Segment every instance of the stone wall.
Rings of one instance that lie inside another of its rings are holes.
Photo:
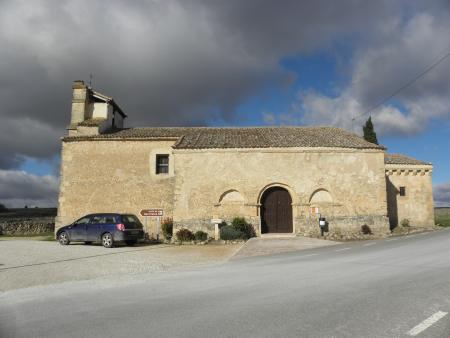
[[[321,214],[328,218],[331,232],[359,232],[362,224],[370,224],[373,231],[381,236],[387,234],[389,230],[388,226],[384,160],[384,152],[379,150],[368,150],[317,148],[303,148],[269,149],[240,149],[178,150],[174,152],[176,166],[175,171],[174,220],[175,228],[186,226],[193,230],[202,229],[211,232],[209,224],[211,218],[230,219],[237,216],[245,216],[254,226],[260,234],[260,200],[263,193],[268,187],[277,186],[285,188],[291,194],[295,233],[309,235],[318,231],[317,214],[311,214],[311,207],[318,207]]]
[[[386,166],[386,185],[388,200],[388,206],[390,225],[393,229],[405,219],[409,220],[410,226],[421,228],[434,227],[434,210],[432,190],[432,165],[392,165],[390,164]],[[406,191],[406,196],[400,196],[400,187],[405,187]]]
[[[174,165],[171,146],[175,141],[92,141],[62,142],[61,178],[58,213],[56,221],[56,229],[63,225],[68,224],[85,215],[91,213],[107,212],[132,213],[139,217],[145,226],[150,237],[156,237],[157,227],[157,220],[153,218],[146,219],[139,214],[142,209],[157,208],[164,209],[165,217],[171,217],[173,209],[174,177],[173,169]],[[171,169],[169,174],[156,175],[154,159],[157,153],[170,154],[169,165]]]
[[[187,227],[194,231],[202,229],[213,236],[215,227],[210,223],[212,218],[219,218],[230,222],[234,217],[243,216],[254,225],[257,235],[261,232],[260,211],[261,196],[268,188],[276,186],[286,189],[292,197],[293,233],[316,237],[319,232],[317,214],[312,212],[316,207],[329,223],[329,236],[333,238],[350,238],[356,234],[361,234],[361,225],[368,225],[376,236],[384,236],[389,232],[388,209],[392,225],[395,213],[398,222],[407,217],[413,226],[422,227],[434,224],[431,177],[431,166],[420,168],[394,168],[384,164],[384,152],[380,150],[370,150],[319,148],[216,149],[196,150],[173,150],[174,141],[162,140],[99,140],[91,141],[63,142],[59,207],[56,228],[69,223],[88,213],[109,212],[132,213],[140,217],[150,237],[156,237],[159,225],[157,219],[141,217],[139,213],[141,209],[160,208],[164,210],[164,217],[174,217],[174,231],[182,227]],[[157,154],[169,154],[169,173],[161,175],[155,173],[155,159]],[[399,186],[407,186],[406,199],[397,195]]]
[[[47,234],[53,232],[55,227],[55,217],[42,217],[33,219],[27,218],[17,218],[4,220],[0,220],[0,235],[32,235]]]
[[[0,235],[32,235],[47,234],[54,231],[54,224],[56,209],[34,209],[12,209],[0,214]]]

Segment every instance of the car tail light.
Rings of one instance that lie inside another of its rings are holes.
[[[116,226],[117,230],[122,231],[126,230],[125,229],[125,225],[121,223],[120,224],[116,224]]]

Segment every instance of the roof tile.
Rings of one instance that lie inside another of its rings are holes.
[[[385,154],[385,163],[388,164],[410,165],[431,165],[431,163],[422,161],[400,154]]]
[[[119,139],[149,139],[171,137],[169,138],[180,138],[173,148],[180,149],[236,148],[259,148],[282,147],[328,147],[370,149],[386,149],[382,146],[365,141],[362,137],[339,128],[331,127],[254,127],[232,128],[192,127],[156,127],[152,128],[136,128],[124,129],[110,133],[92,136],[77,136],[65,137],[63,141],[70,142],[84,140]]]

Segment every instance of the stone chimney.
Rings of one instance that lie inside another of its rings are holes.
[[[70,124],[67,129],[70,136],[98,135],[110,130],[123,128],[124,120],[127,116],[112,98],[95,91],[81,80],[75,80],[72,86],[73,91],[71,111],[71,119]]]
[[[75,80],[72,87],[73,89],[72,103],[71,112],[71,128],[76,128],[77,125],[82,122],[87,118],[87,113],[89,101],[89,89],[82,80]]]

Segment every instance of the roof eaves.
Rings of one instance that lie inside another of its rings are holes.
[[[81,136],[67,136],[62,138],[62,142],[70,142],[91,141],[176,141],[180,138],[176,137],[104,137],[96,135],[94,136],[85,135]]]

